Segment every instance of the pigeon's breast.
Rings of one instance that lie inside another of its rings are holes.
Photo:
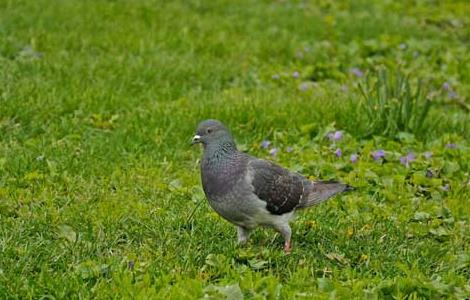
[[[246,181],[246,163],[241,159],[236,160],[228,160],[221,162],[214,163],[210,160],[204,161],[201,167],[201,175],[203,188],[209,203],[214,210],[230,222],[243,226],[251,217],[255,211],[259,209],[258,207],[252,207],[254,203],[252,198],[253,196],[252,189]]]
[[[209,200],[216,201],[221,201],[224,195],[226,195],[233,187],[235,183],[232,178],[235,174],[231,172],[223,171],[215,173],[210,171],[206,172],[202,171],[202,183],[204,191]]]
[[[212,195],[211,197],[207,196],[211,207],[219,214],[227,220],[237,225],[248,228],[252,228],[258,225],[258,221],[256,217],[259,213],[266,210],[266,203],[257,198],[251,191],[250,187],[242,178],[227,191],[227,192],[222,195]]]
[[[201,178],[204,191],[209,200],[214,201],[221,201],[224,196],[232,190],[239,180],[243,178],[246,171],[246,163],[242,158],[236,157],[229,159],[215,157],[213,158],[208,158],[204,159],[201,165]]]

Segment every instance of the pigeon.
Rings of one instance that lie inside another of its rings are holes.
[[[237,226],[238,243],[246,244],[251,230],[259,226],[271,227],[280,233],[284,239],[284,250],[287,255],[291,252],[291,229],[289,222],[293,217],[296,210],[313,206],[322,202],[339,193],[346,192],[352,190],[352,186],[334,181],[312,181],[297,173],[292,172],[270,161],[257,158],[238,150],[230,131],[218,120],[209,119],[199,123],[191,144],[203,144],[203,155],[200,166],[202,186],[210,206],[222,217]]]

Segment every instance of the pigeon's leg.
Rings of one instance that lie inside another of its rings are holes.
[[[283,236],[284,240],[284,250],[286,254],[290,254],[292,249],[291,244],[291,229],[289,225],[290,224],[281,224],[283,225],[279,225],[275,226],[275,229]]]
[[[246,228],[241,226],[237,226],[238,240],[239,244],[243,245],[244,243],[245,245],[248,239],[250,234],[250,230]]]

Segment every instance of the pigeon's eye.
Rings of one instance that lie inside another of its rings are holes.
[[[209,134],[213,132],[213,128],[209,128],[205,131],[207,131],[207,134]]]

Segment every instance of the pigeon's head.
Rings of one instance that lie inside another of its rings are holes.
[[[229,130],[218,120],[209,119],[204,121],[200,122],[197,128],[196,133],[192,140],[192,144],[202,143],[205,146],[213,144],[224,143],[229,142],[233,142],[233,140]]]

